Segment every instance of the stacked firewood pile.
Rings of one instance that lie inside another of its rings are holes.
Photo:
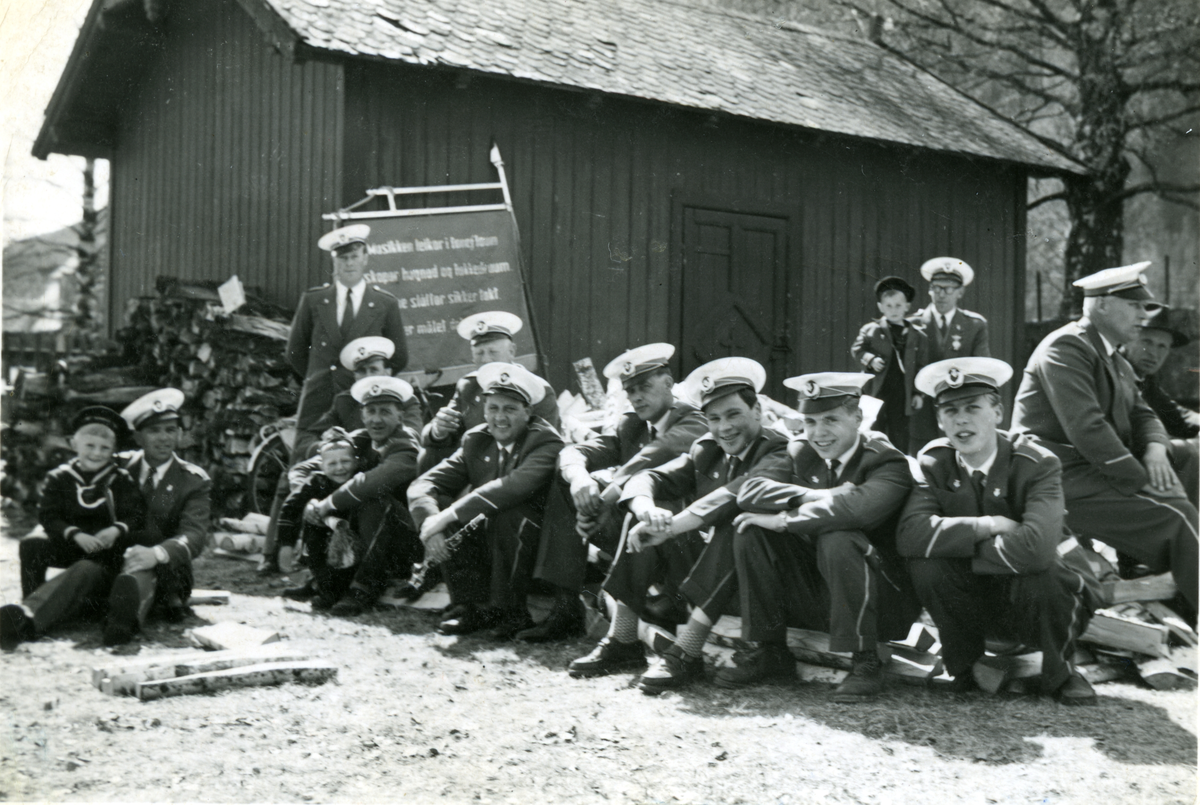
[[[213,283],[187,283],[160,277],[157,297],[134,300],[129,311],[129,325],[122,333],[129,354],[139,356],[142,371],[157,378],[158,385],[176,387],[185,393],[184,423],[190,442],[186,457],[205,468],[213,479],[214,515],[239,516],[246,511],[245,493],[253,439],[260,428],[294,412],[300,388],[284,357],[292,313],[252,297],[234,313],[226,313]]]
[[[213,478],[214,515],[239,516],[246,511],[245,493],[253,440],[259,428],[294,412],[300,388],[284,358],[291,312],[251,297],[231,315],[223,308],[215,283],[187,283],[160,277],[156,296],[131,300],[127,309],[127,326],[117,334],[118,349],[100,356],[69,356],[53,373],[22,373],[15,385],[2,441],[5,467],[4,494],[31,505],[36,504],[38,484],[48,470],[70,456],[68,423],[82,406],[100,404],[119,410],[142,394],[170,385],[185,392],[184,423],[187,434],[181,455],[205,468]]]

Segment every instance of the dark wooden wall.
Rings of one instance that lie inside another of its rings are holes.
[[[323,63],[290,64],[277,54],[234,0],[211,0],[203,4],[175,4],[167,23],[166,47],[154,56],[122,117],[122,129],[113,155],[111,192],[113,279],[110,320],[121,327],[125,300],[152,292],[157,275],[222,281],[236,273],[245,285],[263,287],[271,301],[293,307],[301,291],[327,277],[328,262],[315,245],[325,228],[319,216],[341,205],[342,67]]]
[[[946,254],[962,257],[978,270],[963,303],[991,320],[993,354],[1022,365],[1025,175],[1023,169],[948,155],[904,150],[584,93],[476,77],[467,82],[439,70],[361,63],[346,66],[347,93],[344,198],[355,199],[368,187],[493,181],[487,150],[498,142],[508,170],[541,342],[549,357],[549,379],[557,388],[570,387],[569,361],[590,354],[599,366],[627,347],[650,341],[680,342],[682,290],[687,280],[682,253],[685,206],[784,218],[786,222],[787,373],[854,369],[848,349],[861,323],[877,314],[870,288],[879,277],[896,273],[919,285],[918,306],[928,300],[917,269],[926,258]],[[748,300],[765,311],[771,300]]]

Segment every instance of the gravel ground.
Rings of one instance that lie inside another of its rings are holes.
[[[808,803],[817,802],[1082,802],[1192,803],[1196,801],[1196,693],[1154,691],[1123,682],[1100,685],[1101,703],[1095,708],[1068,708],[1033,697],[956,696],[892,683],[879,702],[867,707],[832,705],[826,682],[728,692],[707,685],[657,698],[642,696],[628,676],[573,681],[562,671],[567,661],[591,648],[588,639],[539,647],[437,636],[434,615],[410,611],[380,611],[352,619],[329,618],[270,594],[278,590],[257,581],[245,563],[207,557],[198,564],[198,586],[237,590],[230,605],[196,607],[197,616],[181,626],[155,626],[125,652],[148,656],[185,652],[185,629],[211,622],[237,621],[280,632],[284,639],[340,666],[337,681],[316,688],[291,685],[147,702],[105,695],[90,685],[90,668],[113,660],[94,627],[83,623],[0,657],[4,730],[0,731],[0,799],[28,801],[246,802],[684,802]],[[0,598],[13,602],[19,592],[16,539],[0,539]],[[4,522],[5,537],[22,531]]]

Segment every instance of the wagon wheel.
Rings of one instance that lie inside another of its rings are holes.
[[[253,454],[247,478],[247,496],[250,512],[266,515],[270,515],[278,481],[289,466],[289,449],[281,434],[277,432],[271,435],[258,446]]]

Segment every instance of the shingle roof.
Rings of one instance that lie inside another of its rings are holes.
[[[788,22],[778,22],[733,11],[664,0],[264,0],[308,47],[417,64],[437,64],[645,99],[876,140],[999,159],[1080,173],[1080,166],[1042,145],[1035,139],[932,76],[873,43]]]

